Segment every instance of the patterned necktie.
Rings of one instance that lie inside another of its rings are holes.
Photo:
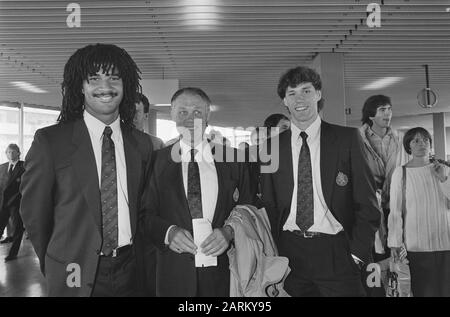
[[[195,160],[195,155],[198,150],[192,149],[190,152],[191,156],[191,160],[188,164],[188,203],[190,212],[193,219],[198,218],[203,218],[202,207],[201,189],[199,168],[198,164]]]
[[[305,132],[301,132],[300,135],[302,139],[302,144],[298,164],[298,177],[297,200],[297,209],[296,222],[301,232],[307,231],[314,223],[314,207],[313,192],[312,171],[310,150],[306,140],[308,136]]]
[[[102,248],[103,254],[107,256],[118,246],[118,208],[117,179],[115,153],[115,148],[113,140],[111,139],[112,129],[108,126],[106,126],[103,134],[102,149],[101,189],[102,222],[103,243]]]

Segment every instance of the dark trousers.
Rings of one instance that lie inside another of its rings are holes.
[[[156,297],[156,248],[152,245],[145,245],[143,254],[144,260],[144,296],[151,297]]]
[[[295,297],[312,296],[366,296],[361,281],[361,272],[351,256],[348,240],[343,232],[336,235],[327,235],[310,238],[305,238],[288,231],[283,231],[280,236],[279,247],[279,255],[288,257],[291,271],[285,281],[284,287],[288,294]]]
[[[197,297],[230,297],[230,286],[229,273],[225,275],[219,273],[217,267],[205,267],[201,268],[197,268]]]
[[[92,295],[94,297],[132,297],[138,295],[137,288],[136,260],[131,247],[129,250],[115,257],[100,256],[96,278]]]
[[[23,222],[19,212],[19,206],[15,206],[7,208],[5,207],[0,210],[0,232],[3,232],[8,223],[8,222],[11,217],[14,228],[14,233],[12,237],[13,238],[12,245],[9,252],[9,257],[13,257],[17,256],[21,244],[24,231]]]
[[[408,251],[407,257],[409,261],[410,272],[411,276],[411,288],[414,297],[450,297],[450,251],[422,252],[412,252]]]

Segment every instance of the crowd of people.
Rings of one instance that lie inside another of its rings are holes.
[[[233,150],[221,136],[211,139],[204,133],[209,122],[211,99],[201,88],[187,87],[179,89],[171,98],[171,117],[181,135],[167,144],[156,137],[143,132],[149,101],[141,92],[139,68],[126,51],[114,45],[96,44],[81,48],[72,55],[65,66],[62,87],[62,107],[57,124],[38,130],[24,163],[19,160],[20,150],[13,143],[6,149],[9,162],[0,166],[1,188],[0,233],[12,218],[15,224],[12,249],[5,261],[16,259],[25,226],[46,280],[48,296],[199,296],[222,297],[239,294],[264,294],[268,296],[384,296],[390,260],[409,261],[413,296],[450,296],[450,182],[445,162],[430,159],[432,138],[424,128],[411,129],[403,135],[391,128],[392,104],[390,97],[379,95],[368,97],[362,109],[362,126],[358,129],[335,125],[322,120],[320,113],[324,107],[321,78],[315,70],[301,66],[287,70],[279,79],[277,92],[289,115],[272,114],[251,134],[251,142]],[[380,265],[382,285],[368,287],[366,268],[373,263]],[[80,268],[78,282],[67,284],[68,266],[75,264]],[[275,162],[277,168],[269,173],[265,167]],[[263,160],[261,153],[269,153],[270,161]],[[244,151],[244,160],[235,159]]]

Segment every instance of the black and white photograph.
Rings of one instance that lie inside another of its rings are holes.
[[[282,303],[296,305],[295,297],[450,297],[450,0],[72,0],[0,0],[0,297],[95,297],[172,298],[167,311],[204,313],[246,311],[277,312]]]

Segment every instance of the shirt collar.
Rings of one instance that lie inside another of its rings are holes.
[[[8,168],[11,166],[15,167],[15,166],[18,162],[20,160],[18,160],[14,162],[9,162],[9,164]]]
[[[109,125],[104,124],[104,123],[96,118],[88,112],[84,110],[84,120],[87,127],[90,132],[94,137],[95,139],[100,140],[102,138],[105,127],[107,126],[111,127],[111,128],[113,132],[111,136],[113,139],[117,139],[121,134],[120,123],[120,114],[117,119]]]
[[[305,131],[308,136],[308,143],[309,141],[310,140],[315,140],[318,136],[320,131],[321,125],[321,119],[319,115],[315,120]],[[303,130],[300,130],[293,122],[291,125],[292,136],[294,140],[298,140],[300,138],[300,134]]]
[[[389,128],[388,126],[385,136],[381,137],[376,134],[371,128],[369,125],[365,124],[367,127],[366,132],[369,137],[377,136],[378,137],[381,139],[382,139],[387,136],[391,137],[393,135],[393,131],[390,126]]]
[[[203,159],[204,159],[208,162],[214,162],[213,158],[210,145],[207,138],[205,136],[202,141],[202,142],[197,145],[193,148],[197,150],[196,156],[195,154],[195,159],[197,162],[202,160]],[[180,145],[182,161],[185,162],[189,162],[190,160],[190,152],[192,148],[191,144],[184,142],[182,138],[180,141]],[[200,153],[204,154],[200,156],[199,155]]]

